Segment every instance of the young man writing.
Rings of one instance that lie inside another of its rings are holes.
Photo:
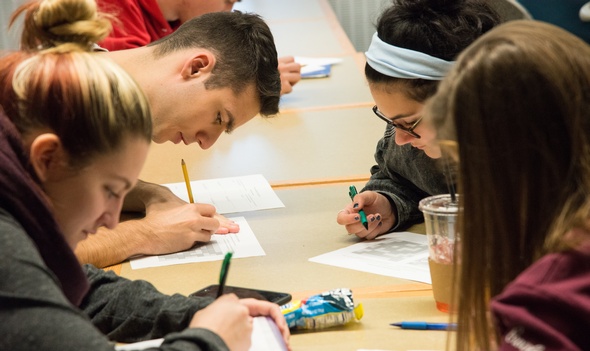
[[[280,83],[275,45],[269,28],[258,15],[236,12],[218,12],[206,14],[188,21],[172,34],[145,47],[113,52],[97,53],[108,57],[125,69],[140,85],[148,98],[152,112],[154,129],[152,140],[157,143],[171,142],[189,144],[197,142],[202,149],[209,149],[223,132],[230,132],[258,115],[271,116],[277,113],[280,96]],[[154,184],[140,182],[127,197],[123,211],[145,211],[145,218],[123,222],[108,235],[91,236],[77,247],[76,253],[81,261],[102,267],[118,263],[132,256],[162,254],[188,249],[197,241],[206,242],[219,227],[219,233],[235,232],[239,230],[235,224],[217,215],[213,206],[202,204],[188,204],[173,195],[167,188]]]

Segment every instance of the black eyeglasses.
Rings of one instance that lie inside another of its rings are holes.
[[[403,117],[398,117],[393,119],[386,117],[378,108],[376,104],[372,109],[375,115],[387,123],[392,125],[397,129],[402,131],[414,137],[419,139],[422,137],[413,131],[416,127],[421,121],[422,120],[422,116],[420,116],[416,122],[414,122],[412,126],[408,128],[402,125],[395,123],[394,120],[400,118],[405,118],[405,116]]]

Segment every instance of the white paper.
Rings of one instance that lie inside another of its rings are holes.
[[[399,232],[380,236],[375,239],[358,243],[345,248],[310,258],[309,261],[371,273],[417,281],[431,284],[428,261],[428,243],[426,235],[404,232]]]
[[[172,254],[142,257],[130,260],[131,269],[166,266],[170,265],[210,261],[223,260],[226,253],[229,251],[233,251],[233,258],[240,258],[258,256],[264,256],[265,253],[259,242],[244,217],[229,218],[236,222],[240,227],[239,233],[233,234],[213,234],[210,242],[206,243],[200,243],[188,250]]]
[[[314,66],[321,66],[337,64],[342,62],[342,58],[325,58],[317,57],[319,58],[311,57],[307,57],[297,56],[295,57],[294,58],[295,62],[299,63],[301,66],[305,66],[309,65]]]
[[[253,322],[252,344],[249,351],[287,351],[287,348],[283,338],[277,326],[272,318],[268,317],[254,317]]]
[[[259,316],[261,317],[254,317],[253,319],[252,344],[248,351],[288,351],[278,327],[270,317]],[[163,338],[116,346],[115,350],[119,351],[138,350],[142,350],[150,348],[157,348],[163,343]]]
[[[310,78],[320,78],[329,77],[329,76],[331,72],[331,66],[329,65],[320,66],[312,65],[309,65],[302,67],[300,72],[302,80],[303,79]]]
[[[210,204],[215,206],[218,213],[224,214],[284,207],[284,205],[278,197],[266,179],[261,174],[235,177],[219,178],[207,180],[190,181],[194,202]],[[185,182],[176,183],[162,184],[167,187],[177,196],[185,201],[189,201],[187,189]]]

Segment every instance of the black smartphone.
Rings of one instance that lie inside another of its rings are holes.
[[[234,293],[240,298],[253,298],[272,302],[282,306],[292,300],[292,296],[288,293],[271,291],[231,286],[225,286],[223,292],[224,293]],[[209,297],[216,298],[219,285],[215,284],[216,285],[211,285],[195,292],[189,295],[190,297],[194,296],[201,297]]]

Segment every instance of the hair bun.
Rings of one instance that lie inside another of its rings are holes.
[[[70,47],[74,44],[86,51],[91,50],[93,44],[101,40],[108,35],[111,29],[110,21],[98,13],[96,1],[92,0],[41,0],[29,5],[24,6],[14,13],[12,20],[25,11],[24,29],[21,40],[21,44],[24,49],[45,49],[54,48],[64,44]]]

